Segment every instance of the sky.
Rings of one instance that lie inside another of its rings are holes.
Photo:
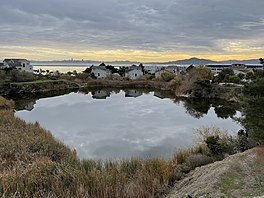
[[[264,56],[264,0],[258,0],[95,0],[0,0],[0,59],[9,58],[26,58],[32,60],[52,60],[79,59],[105,61],[125,60],[145,62],[154,61],[167,61],[183,59],[193,57],[206,58],[215,60],[242,59],[257,59]]]

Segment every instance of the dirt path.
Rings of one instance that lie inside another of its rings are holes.
[[[227,158],[222,161],[216,162],[212,164],[198,168],[188,174],[186,178],[180,181],[176,184],[174,188],[169,194],[166,198],[176,198],[187,197],[187,193],[188,194],[195,198],[200,197],[229,197],[239,197],[237,198],[246,197],[255,197],[264,195],[264,146],[259,146],[259,147],[246,151],[246,152],[234,155]]]

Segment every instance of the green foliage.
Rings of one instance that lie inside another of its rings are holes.
[[[232,68],[226,68],[222,70],[217,77],[217,81],[219,82],[223,82],[225,79],[227,75],[232,76],[234,75],[234,72]]]
[[[202,97],[210,95],[212,91],[212,86],[209,80],[199,80],[194,83],[192,91],[192,95],[197,98],[202,98]]]
[[[28,72],[20,71],[16,69],[12,68],[6,68],[2,70],[0,70],[0,81],[11,82],[26,82],[33,81],[37,79],[37,76],[35,74]]]
[[[162,73],[160,78],[161,78],[162,81],[167,82],[171,81],[173,78],[174,80],[175,74],[171,72],[166,71]]]
[[[240,119],[240,121],[247,130],[248,132],[249,137],[257,141],[262,140],[264,140],[264,130],[263,132],[264,126],[264,121],[263,123],[264,117],[264,107],[263,109],[264,103],[264,99],[263,97],[259,97],[253,96],[251,97],[247,95],[245,96],[248,98],[244,99],[244,112],[245,116],[244,117]]]
[[[236,75],[240,78],[238,79],[242,80],[245,79],[246,75],[242,73],[240,73]]]
[[[211,70],[209,68],[200,66],[202,67],[195,67],[193,68],[181,77],[180,81],[177,82],[178,85],[177,88],[176,92],[178,92],[182,94],[190,94],[194,89],[195,91],[196,87],[199,93],[200,89],[203,89],[203,83],[207,84],[207,88],[209,88],[210,81],[212,78]]]
[[[213,79],[212,78],[211,70],[209,68],[205,67],[197,67],[199,68],[195,68],[195,72],[197,72],[198,78],[197,76],[197,80],[204,81]]]
[[[253,81],[253,82],[246,85],[245,86],[244,91],[245,95],[259,97],[264,97],[264,78],[260,78],[260,79]]]
[[[246,75],[246,79],[251,80],[256,80],[260,78],[264,78],[264,70],[262,69],[256,69],[249,71]]]
[[[227,74],[224,79],[224,82],[228,83],[232,83],[239,84],[241,80],[239,77],[240,76],[235,75],[231,75]]]
[[[264,59],[262,58],[259,59],[261,65],[262,63],[264,66]]]
[[[156,77],[150,74],[145,74],[138,79],[140,80],[145,80],[145,81],[154,79]]]

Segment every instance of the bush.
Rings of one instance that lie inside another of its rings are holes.
[[[161,78],[162,81],[167,82],[171,81],[173,78],[174,80],[175,74],[171,72],[166,71],[162,73],[160,78]]]
[[[224,81],[228,83],[233,83],[237,84],[240,83],[241,79],[240,80],[239,76],[235,75],[226,75]]]
[[[205,143],[209,150],[210,154],[215,155],[223,156],[226,154],[233,154],[236,152],[237,152],[238,143],[238,139],[229,135],[227,131],[222,131],[218,128],[208,128],[204,127],[196,130],[198,134],[199,140],[201,142],[204,144]]]

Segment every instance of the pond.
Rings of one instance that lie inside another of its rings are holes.
[[[212,101],[184,99],[175,99],[172,94],[165,94],[159,91],[133,90],[95,90],[91,91],[87,90],[82,92],[70,93],[58,96],[36,99],[24,99],[16,100],[17,106],[16,116],[21,118],[28,122],[34,122],[38,121],[42,127],[51,131],[54,136],[70,147],[76,150],[79,157],[83,159],[115,159],[128,158],[133,156],[144,157],[162,157],[166,158],[171,156],[175,149],[190,147],[196,139],[195,129],[202,127],[217,127],[228,130],[231,134],[235,134],[242,127],[232,118],[241,116],[241,113],[232,105],[222,101]]]

